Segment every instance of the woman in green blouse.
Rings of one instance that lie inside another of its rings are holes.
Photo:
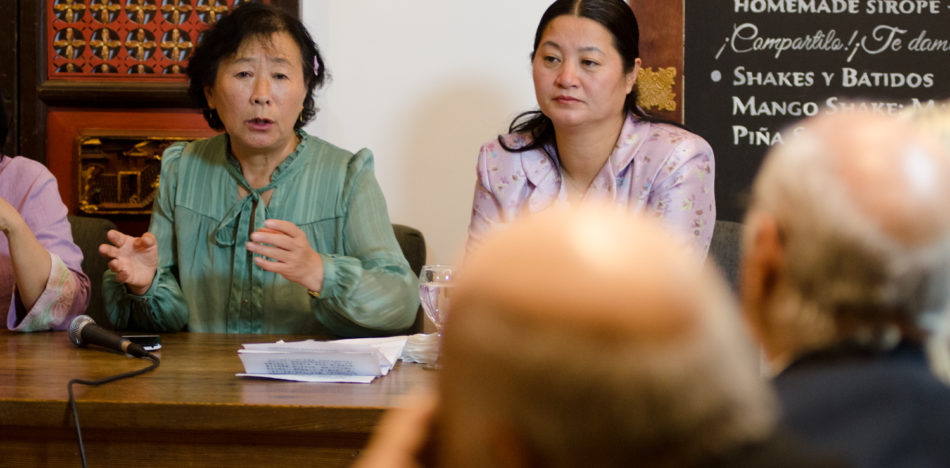
[[[253,3],[240,6],[208,31],[192,55],[188,70],[191,94],[198,101],[210,126],[226,132],[213,138],[169,147],[163,155],[160,183],[148,234],[135,238],[113,230],[99,251],[111,259],[103,288],[109,317],[116,327],[148,330],[245,333],[330,333],[344,337],[386,334],[406,329],[413,323],[418,305],[416,280],[394,237],[384,199],[374,175],[372,154],[365,149],[353,154],[307,134],[300,128],[315,115],[313,92],[327,78],[321,55],[302,23],[274,7]]]

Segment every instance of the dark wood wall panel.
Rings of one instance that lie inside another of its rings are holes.
[[[6,142],[0,142],[0,151],[9,154],[15,154],[17,150],[17,134],[16,103],[15,99],[18,79],[17,70],[17,43],[16,39],[17,23],[17,10],[18,6],[16,0],[0,0],[0,11],[7,13],[0,19],[0,92],[3,96],[2,105],[7,118],[7,122],[10,126],[9,131],[10,136]]]
[[[628,0],[637,18],[640,31],[640,53],[643,67],[656,69],[671,67],[675,68],[675,80],[671,86],[675,102],[675,111],[647,109],[651,114],[677,122],[683,123],[684,37],[684,0]]]
[[[45,56],[42,52],[43,34],[42,10],[45,5],[45,1],[18,0],[19,9],[18,33],[18,71],[19,75],[17,91],[19,130],[17,134],[19,153],[42,162],[46,162],[45,141],[45,116],[46,106],[40,99],[38,93],[38,85],[43,77],[43,68],[45,64]]]

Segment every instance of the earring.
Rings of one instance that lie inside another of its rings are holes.
[[[209,109],[205,111],[206,118],[209,122],[209,125],[213,128],[218,128],[223,127],[223,122],[222,122],[218,113],[215,109]]]

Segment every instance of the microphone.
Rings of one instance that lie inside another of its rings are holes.
[[[76,346],[83,346],[87,344],[95,344],[113,350],[129,354],[136,357],[146,357],[150,355],[141,345],[134,343],[127,339],[121,337],[95,324],[94,320],[89,315],[79,315],[72,320],[68,329],[68,337]]]

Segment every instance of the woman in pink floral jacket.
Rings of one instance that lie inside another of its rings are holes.
[[[0,153],[0,318],[9,330],[24,332],[66,329],[72,318],[86,310],[90,292],[90,281],[81,268],[82,252],[73,241],[66,208],[60,198],[55,178],[41,163],[22,157],[10,157]],[[0,104],[0,148],[6,140],[8,131],[6,115]]]
[[[640,68],[637,22],[630,7],[622,0],[557,0],[545,11],[536,33],[532,58],[533,77],[539,110],[523,113],[513,120],[510,133],[482,146],[478,160],[476,186],[467,248],[471,251],[494,226],[512,221],[523,214],[540,211],[556,203],[573,203],[592,200],[608,200],[661,218],[696,251],[706,254],[715,224],[714,163],[712,149],[704,139],[677,126],[652,119],[636,106],[635,81]]]

